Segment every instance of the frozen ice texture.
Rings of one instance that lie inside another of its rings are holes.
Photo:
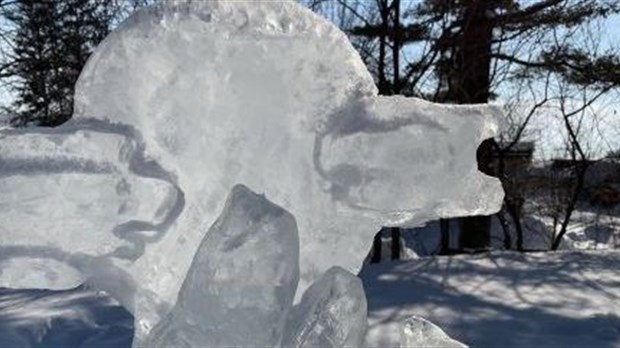
[[[175,306],[151,331],[145,341],[135,341],[134,347],[325,347],[361,346],[367,327],[367,303],[361,280],[341,267],[333,266],[306,290],[297,306],[293,307],[293,301],[299,278],[299,244],[295,219],[286,211],[242,185],[235,185],[226,203],[222,214],[207,233],[198,250],[182,286]]]
[[[403,322],[401,328],[401,337],[400,348],[467,348],[468,346],[451,338],[440,328],[436,325],[425,319],[417,316],[412,316]]]
[[[367,303],[361,280],[341,267],[335,266],[326,271],[324,275],[309,287],[303,295],[300,303],[294,307],[287,321],[287,325],[284,334],[283,347],[358,347],[362,345],[367,326]]]
[[[244,184],[290,212],[297,220],[300,243],[300,280],[296,298],[329,268],[336,265],[356,274],[378,230],[383,226],[415,226],[439,217],[489,214],[499,209],[503,194],[499,181],[477,171],[475,154],[479,142],[497,133],[498,108],[486,105],[468,106],[439,105],[413,98],[378,96],[372,77],[342,31],[293,1],[163,1],[134,14],[100,44],[90,58],[76,86],[75,115],[71,121],[55,129],[2,130],[0,136],[0,286],[20,285],[13,272],[3,272],[3,267],[18,267],[26,274],[36,274],[36,279],[29,279],[29,286],[68,288],[87,280],[111,294],[136,316],[137,337],[143,337],[171,308],[205,233],[222,211],[227,195],[235,184]],[[57,262],[66,264],[73,272],[55,272]]]
[[[151,347],[274,347],[280,346],[286,317],[292,305],[299,278],[299,243],[295,219],[287,212],[241,185],[236,185],[232,190],[222,214],[213,225],[200,245],[179,293],[178,300],[169,314],[154,327],[145,343],[136,345]]]

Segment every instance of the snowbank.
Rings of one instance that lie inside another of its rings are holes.
[[[367,347],[398,347],[399,322],[412,315],[426,318],[446,331],[449,336],[472,347],[620,347],[620,251],[563,251],[563,252],[522,254],[507,252],[496,252],[489,255],[423,258],[411,261],[366,265],[360,275],[365,285],[369,309],[369,328],[366,340]]]

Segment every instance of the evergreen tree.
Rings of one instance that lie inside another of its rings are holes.
[[[107,34],[112,17],[110,2],[103,0],[17,0],[7,17],[16,27],[12,61],[5,74],[17,78],[12,88],[16,94],[15,107],[15,116],[12,120],[13,124],[19,126],[33,124],[44,126],[55,126],[63,123],[70,118],[73,112],[73,98],[74,86],[79,74],[92,50]]]

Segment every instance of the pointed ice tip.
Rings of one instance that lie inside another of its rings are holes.
[[[230,195],[231,199],[233,197],[237,197],[238,195],[242,196],[247,195],[256,195],[253,191],[246,186],[242,184],[237,184],[232,187]]]
[[[236,212],[243,212],[243,214],[249,214],[253,220],[257,221],[267,216],[271,216],[274,217],[284,215],[290,215],[291,220],[295,221],[295,219],[292,215],[277,204],[272,202],[266,198],[265,194],[260,194],[255,192],[243,184],[236,184],[231,190],[226,201],[224,210],[222,216],[227,216]]]
[[[270,203],[266,198],[264,194],[259,194],[255,192],[246,186],[242,184],[237,184],[231,188],[227,201],[227,205],[233,206],[240,203],[244,202],[248,202],[251,204],[258,204],[263,202]]]
[[[284,334],[282,347],[324,347],[328,348],[361,346],[367,327],[367,303],[361,280],[352,273],[341,267],[335,266],[327,270],[321,277],[309,287],[303,295],[300,303],[294,307],[287,319],[287,324]]]
[[[401,323],[401,339],[400,346],[401,348],[410,347],[434,347],[457,348],[468,348],[468,346],[449,337],[441,328],[429,321],[421,317],[416,316],[412,316]]]

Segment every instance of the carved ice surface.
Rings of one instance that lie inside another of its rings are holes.
[[[451,338],[440,328],[426,319],[416,316],[412,316],[402,323],[401,329],[400,348],[467,348],[468,346]]]
[[[299,278],[298,250],[299,244],[295,219],[291,214],[240,184],[233,188],[222,213],[203,239],[181,288],[175,307],[151,330],[145,341],[136,341],[134,347],[315,347],[361,346],[367,326],[367,303],[361,280],[349,272],[336,266],[329,269],[305,291],[299,304],[293,307],[293,299]]]
[[[54,129],[2,130],[0,136],[0,286],[17,287],[24,284],[6,267],[17,267],[30,276],[27,286],[70,288],[87,279],[119,300],[136,316],[137,337],[142,337],[173,305],[199,244],[221,211],[232,186],[241,183],[265,195],[296,217],[300,242],[300,281],[296,298],[331,266],[340,266],[356,274],[376,232],[383,226],[413,226],[441,216],[488,214],[498,209],[503,195],[499,182],[478,172],[475,156],[478,143],[495,134],[498,109],[488,106],[445,106],[405,97],[379,97],[370,74],[344,34],[333,25],[293,2],[252,1],[165,1],[139,11],[112,33],[92,54],[76,86],[75,114],[71,122]],[[72,271],[56,271],[58,262]]]
[[[226,203],[223,213],[210,229],[200,245],[179,293],[178,299],[172,310],[151,332],[143,346],[151,347],[276,347],[280,345],[286,316],[292,305],[299,278],[299,243],[295,219],[287,212],[245,187],[239,185],[234,187]]]
[[[349,272],[337,266],[326,271],[324,275],[309,287],[303,295],[300,303],[293,308],[284,331],[283,347],[360,347],[363,341],[367,326],[367,303],[361,280]]]

